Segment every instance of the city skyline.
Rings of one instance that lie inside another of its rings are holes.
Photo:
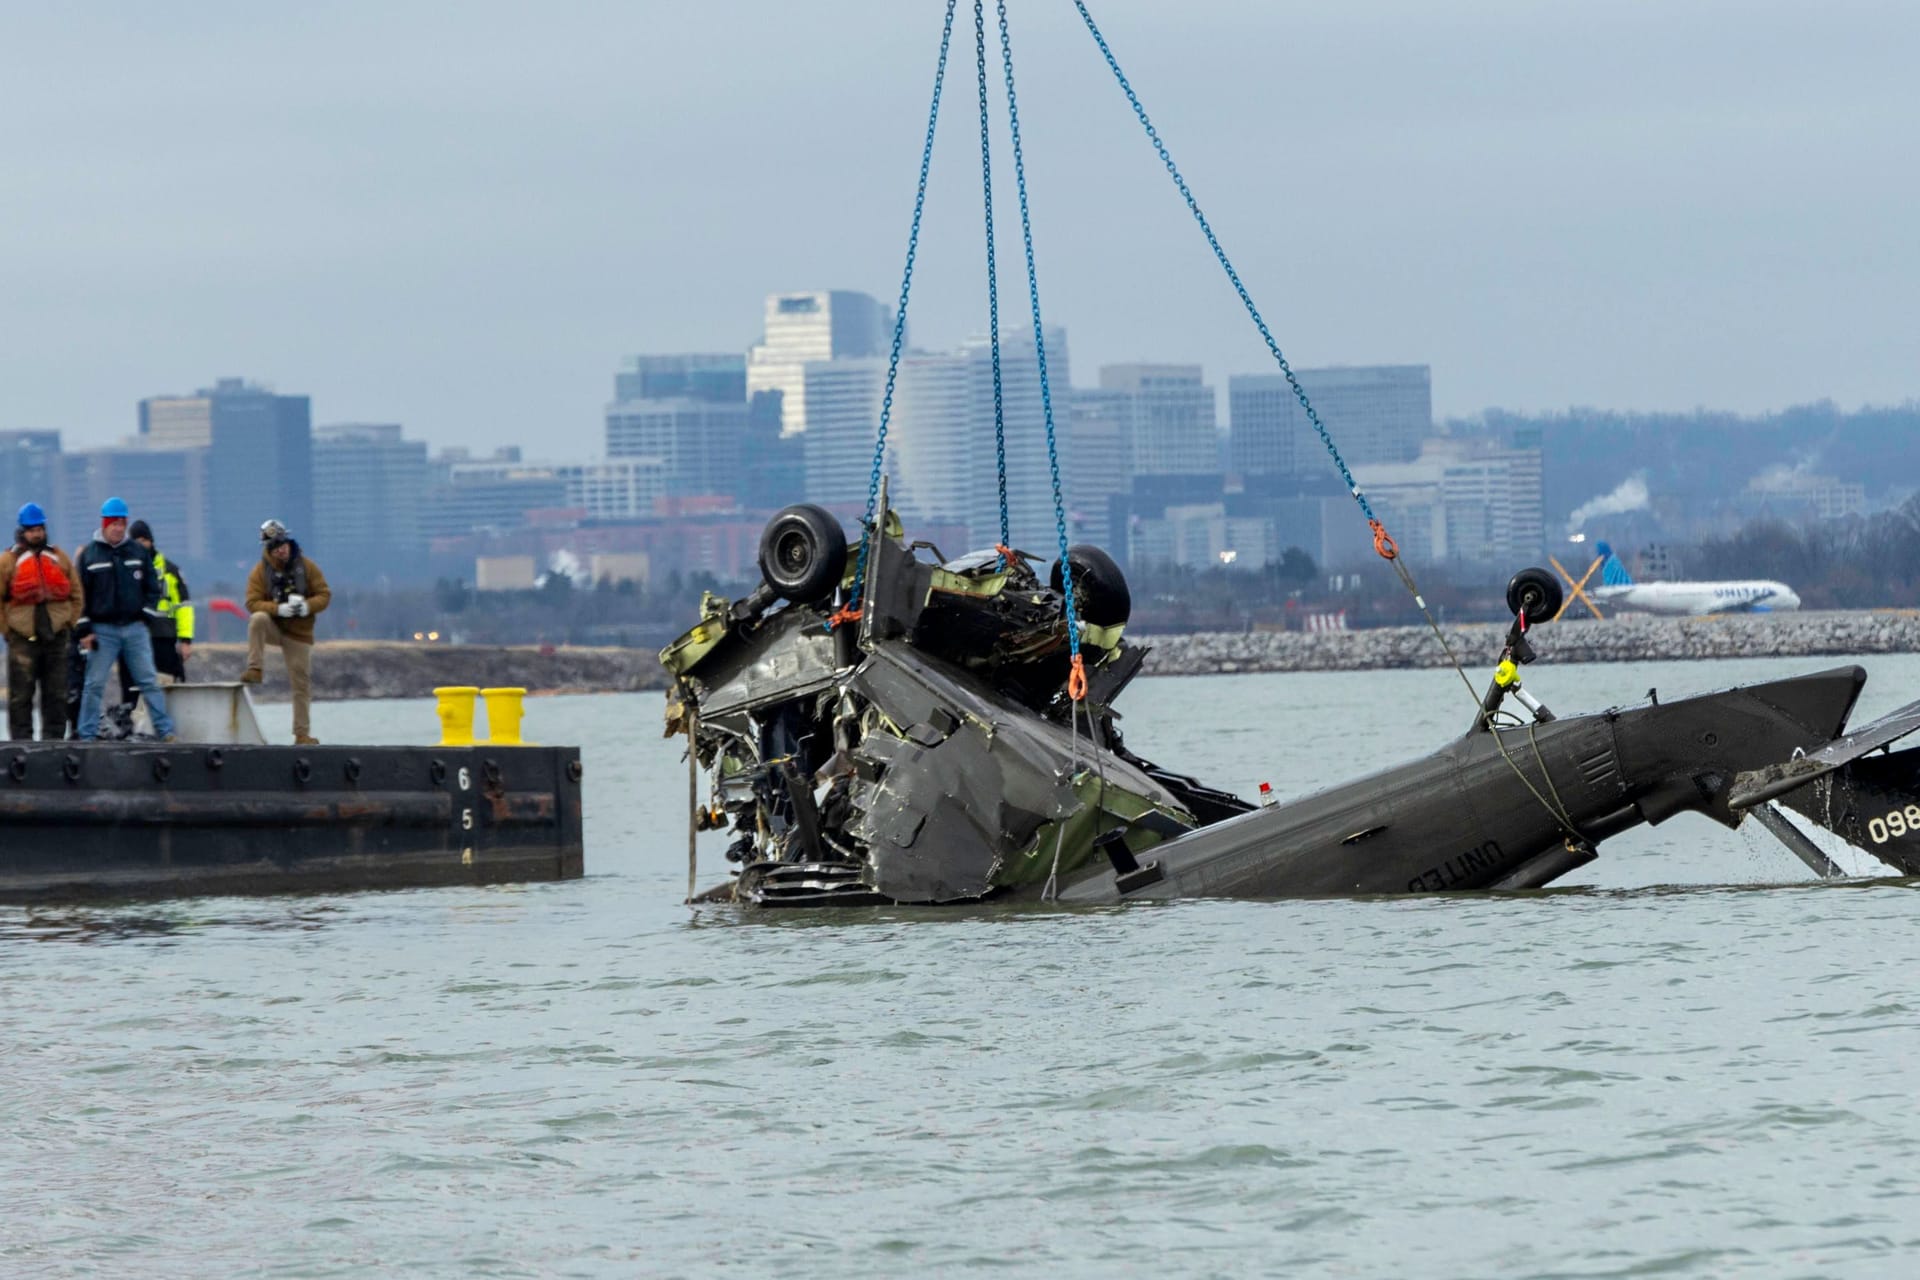
[[[451,38],[440,23],[371,6],[298,15],[206,2],[177,9],[11,10],[0,18],[0,105],[30,126],[8,137],[9,217],[0,220],[0,338],[12,358],[0,391],[0,429],[59,429],[74,448],[130,435],[129,403],[227,371],[317,399],[323,421],[397,421],[436,446],[551,439],[557,452],[584,457],[599,434],[605,368],[631,351],[745,350],[764,294],[785,289],[856,288],[893,304],[938,20],[935,6],[740,7],[752,22],[709,9],[586,4],[549,14],[478,4]],[[1575,12],[1511,3],[1347,9],[1198,2],[1175,13],[1137,0],[1102,0],[1094,10],[1296,365],[1430,363],[1436,416],[1590,406],[1758,412],[1831,397],[1845,406],[1911,401],[1920,249],[1901,224],[1920,177],[1896,162],[1920,98],[1899,54],[1920,39],[1920,14],[1891,3],[1646,6]],[[1069,8],[1013,6],[1046,320],[1071,331],[1082,368],[1151,360],[1202,366],[1208,386],[1273,369]],[[954,92],[944,114],[911,320],[920,347],[950,351],[984,329],[976,153],[966,92]],[[1016,224],[1001,207],[1003,309],[1020,302]],[[949,85],[971,91],[970,58],[958,59]]]

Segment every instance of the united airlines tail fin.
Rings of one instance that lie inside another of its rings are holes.
[[[1632,577],[1609,543],[1602,541],[1595,544],[1595,550],[1603,560],[1601,572],[1602,586],[1626,586],[1632,584]]]

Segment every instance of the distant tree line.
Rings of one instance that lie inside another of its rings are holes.
[[[1793,586],[1807,608],[1920,607],[1920,494],[1895,508],[1869,516],[1797,526],[1771,520],[1751,523],[1730,536],[1701,541],[1686,558],[1687,578],[1771,578]]]

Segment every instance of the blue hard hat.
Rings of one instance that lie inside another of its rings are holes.
[[[100,514],[103,519],[122,518],[127,518],[130,514],[128,506],[122,498],[116,496],[108,498],[102,505]]]
[[[36,503],[28,502],[20,508],[17,518],[17,524],[24,528],[29,528],[46,525],[47,521],[45,514],[41,507]]]

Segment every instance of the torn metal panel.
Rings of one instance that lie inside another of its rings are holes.
[[[790,700],[823,690],[834,683],[837,666],[833,637],[811,611],[790,608],[775,615],[751,639],[739,634],[730,637],[731,643],[719,646],[697,674],[707,690],[701,701],[701,719],[718,718],[755,706]]]
[[[1920,701],[1907,705],[1859,729],[1851,730],[1819,750],[1738,775],[1729,798],[1730,805],[1737,809],[1750,807],[1784,794],[1920,730]]]
[[[1075,834],[1074,865],[1083,860],[1099,830],[1076,783],[1103,769],[1116,806],[1129,811],[1156,811],[1184,830],[1194,824],[1172,795],[1135,766],[1082,738],[1077,747],[1068,728],[1042,719],[969,676],[898,642],[880,644],[851,679],[850,688],[906,726],[901,733],[871,733],[855,754],[869,765],[873,780],[855,783],[854,808],[861,815],[849,831],[868,846],[873,888],[900,901],[948,901],[985,896],[997,887],[1029,880],[1027,858],[1043,828],[1086,812]]]

